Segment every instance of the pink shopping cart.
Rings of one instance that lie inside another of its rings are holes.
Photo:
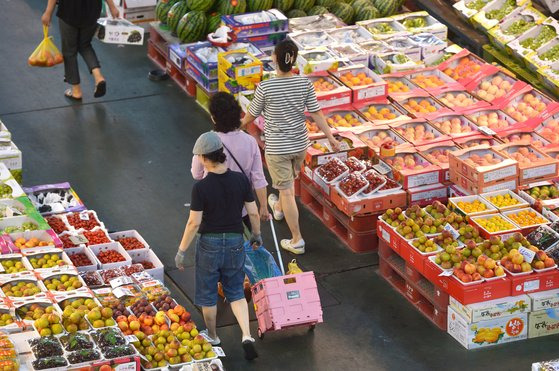
[[[262,340],[265,332],[274,331],[300,326],[309,326],[310,331],[314,329],[316,324],[323,322],[321,303],[314,274],[312,271],[289,275],[286,276],[277,240],[273,221],[270,219],[270,223],[282,276],[263,279],[252,286],[252,294],[254,306],[258,322],[258,336]]]

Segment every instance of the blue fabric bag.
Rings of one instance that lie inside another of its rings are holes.
[[[280,270],[273,256],[262,245],[256,249],[253,249],[248,240],[246,241],[244,247],[246,255],[244,270],[251,284],[253,285],[262,279],[274,277],[282,275]]]

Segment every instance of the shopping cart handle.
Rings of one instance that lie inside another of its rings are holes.
[[[285,276],[285,272],[283,263],[279,246],[275,230],[274,224],[272,219],[270,219],[270,225],[274,242],[278,258],[279,265],[283,276],[284,274]]]

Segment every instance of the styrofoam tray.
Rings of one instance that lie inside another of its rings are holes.
[[[508,189],[506,190],[497,191],[480,194],[481,197],[489,203],[495,208],[500,211],[505,211],[524,208],[530,206],[528,202],[527,202],[515,193]],[[498,207],[489,201],[489,198],[493,196],[503,195],[508,194],[513,198],[520,202],[515,205],[500,207]]]
[[[419,238],[416,238],[412,240],[408,243],[414,250],[423,256],[429,256],[434,255],[438,253],[443,251],[443,249],[437,244],[435,244],[436,248],[437,248],[435,251],[431,252],[422,252],[414,246],[413,246],[412,242],[418,239]]]
[[[458,282],[462,285],[465,286],[472,286],[476,285],[481,284],[485,281],[485,278],[482,277],[482,279],[477,281],[473,281],[468,283],[461,281],[458,277],[453,274],[452,277]]]
[[[532,267],[533,270],[538,273],[541,273],[554,270],[558,267],[556,263],[554,266],[542,269],[537,269]]]
[[[432,262],[433,266],[434,265],[442,271],[451,272],[453,271],[453,268],[447,269],[442,268],[440,265],[435,262],[436,257],[434,256],[430,256],[429,255],[428,260]]]
[[[122,238],[133,237],[140,241],[144,246],[144,248],[142,249],[128,250],[125,251],[133,251],[149,249],[150,247],[149,245],[144,239],[138,231],[134,230],[127,230],[125,231],[124,231],[109,233],[109,238],[110,238],[115,241],[118,242],[118,240]]]
[[[521,226],[514,221],[513,219],[508,217],[508,215],[515,214],[524,210],[525,209],[517,209],[513,210],[505,211],[502,214],[506,216],[513,224],[514,225],[521,229],[523,229],[535,227],[542,225],[546,225],[551,223],[551,221],[550,221],[540,213],[533,209],[529,210],[535,213],[537,217],[540,217],[547,221],[546,222],[533,224],[525,226]]]
[[[109,243],[100,244],[89,246],[89,247],[99,262],[101,269],[109,269],[131,264],[132,259],[126,250],[117,242],[111,242]],[[115,250],[121,254],[126,260],[118,262],[112,263],[102,263],[97,257],[100,252],[106,250]]]
[[[475,216],[491,214],[497,213],[499,211],[492,204],[480,196],[478,195],[472,195],[470,196],[453,197],[448,199],[448,204],[452,203],[455,207],[463,213],[468,216]],[[470,203],[476,201],[474,200],[478,200],[486,206],[486,210],[476,212],[472,212],[468,213],[464,210],[463,210],[458,206],[458,202],[468,202]]]
[[[514,273],[510,271],[500,264],[500,262],[497,262],[498,265],[502,266],[503,269],[506,273],[507,274],[515,277],[528,275],[533,273],[534,272],[533,267],[531,271],[527,272]]]

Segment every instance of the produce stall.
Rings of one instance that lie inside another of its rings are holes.
[[[52,184],[22,188],[4,164],[0,162],[0,252],[0,351],[2,355],[0,366],[3,370],[156,370],[224,370],[218,356],[224,356],[222,348],[210,346],[207,338],[200,334],[187,309],[177,303],[164,283],[164,266],[137,230],[111,232],[95,211],[87,208],[69,183]],[[6,128],[1,124],[3,134],[10,136]]]

